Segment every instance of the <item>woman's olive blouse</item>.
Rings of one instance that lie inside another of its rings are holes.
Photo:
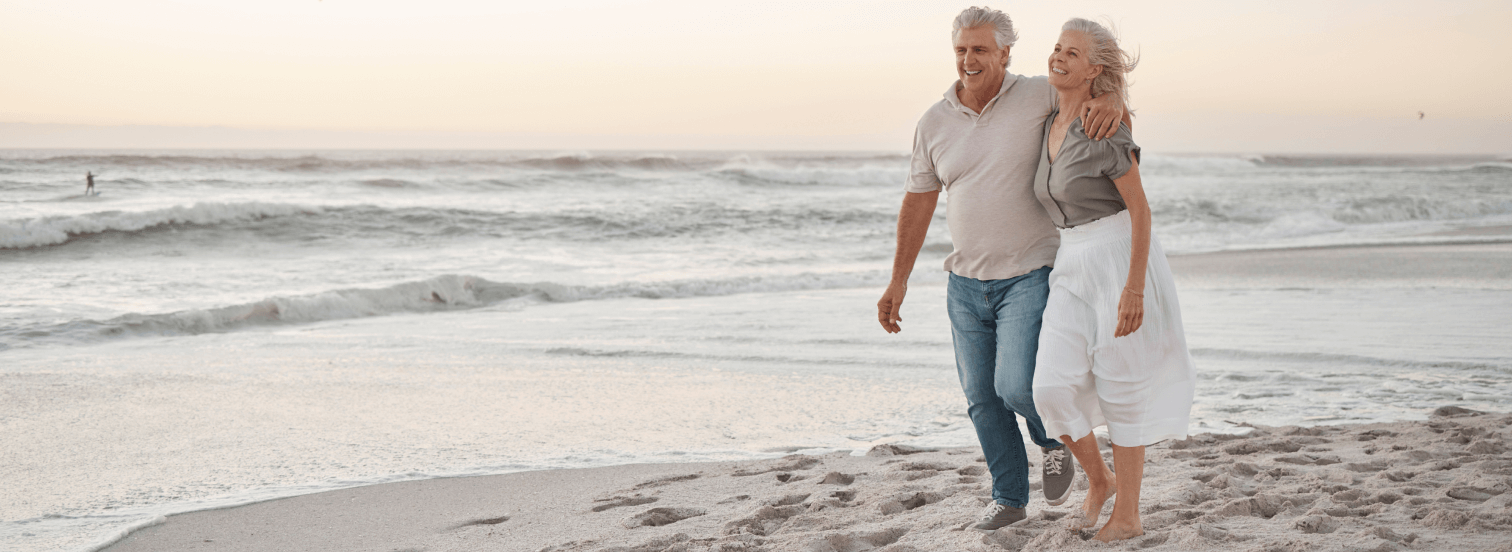
[[[1034,189],[1037,197],[1057,227],[1070,228],[1118,213],[1127,208],[1113,181],[1125,175],[1133,165],[1130,154],[1137,158],[1141,150],[1132,140],[1130,129],[1121,122],[1114,136],[1096,142],[1088,137],[1079,118],[1072,122],[1054,162],[1049,159],[1050,132],[1057,115],[1057,110],[1045,119],[1041,155],[1036,176]]]

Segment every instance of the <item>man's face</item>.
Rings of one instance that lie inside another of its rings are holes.
[[[986,92],[995,93],[1006,73],[1006,65],[1009,54],[1009,47],[998,48],[991,26],[980,26],[961,30],[956,37],[954,43],[958,76],[967,90],[979,94]]]

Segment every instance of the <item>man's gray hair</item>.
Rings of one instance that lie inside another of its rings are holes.
[[[1096,22],[1080,18],[1072,18],[1062,26],[1062,31],[1077,31],[1087,35],[1091,51],[1085,53],[1085,58],[1090,65],[1103,65],[1103,71],[1092,81],[1091,94],[1095,97],[1110,92],[1118,93],[1126,105],[1129,104],[1127,74],[1135,69],[1138,63],[1138,56],[1131,55],[1120,47],[1115,33],[1108,28]]]
[[[952,31],[952,40],[958,39],[961,30],[987,26],[992,28],[996,44],[1000,48],[1013,46],[1018,39],[1018,35],[1010,17],[1003,12],[986,6],[977,7],[973,6],[962,11],[954,20]],[[1012,61],[1010,56],[1005,68]]]

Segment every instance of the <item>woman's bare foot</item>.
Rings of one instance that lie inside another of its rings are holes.
[[[1118,475],[1118,482],[1123,484],[1108,522],[1094,538],[1105,543],[1132,538],[1144,534],[1139,511],[1139,502],[1145,457],[1143,446],[1125,447],[1113,444],[1114,462]]]
[[[1071,528],[1079,530],[1094,527],[1097,523],[1104,505],[1108,499],[1114,496],[1116,492],[1116,479],[1109,479],[1105,484],[1101,485],[1092,484],[1089,488],[1083,505],[1080,519],[1071,521]]]
[[[1110,520],[1098,533],[1094,538],[1105,543],[1132,538],[1143,534],[1142,524],[1137,518],[1131,522],[1115,519]]]

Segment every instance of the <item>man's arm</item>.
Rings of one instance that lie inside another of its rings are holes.
[[[907,282],[923,244],[938,201],[939,190],[919,193],[906,193],[899,213],[897,229],[897,243],[891,280],[878,305],[878,321],[889,334],[902,331],[897,322],[901,322],[900,309],[907,290]]]
[[[1085,129],[1090,137],[1096,140],[1111,137],[1117,130],[1118,124],[1121,120],[1132,129],[1132,121],[1121,94],[1111,93],[1106,93],[1084,103],[1085,112],[1081,114]]]

